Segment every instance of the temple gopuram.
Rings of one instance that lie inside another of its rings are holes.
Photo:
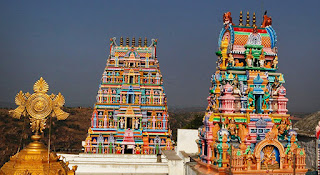
[[[210,94],[208,98],[208,106],[203,121],[203,126],[199,128],[199,139],[197,142],[199,149],[199,155],[198,166],[206,169],[206,173],[213,174],[261,174],[265,173],[280,174],[304,174],[308,171],[305,168],[305,150],[298,145],[297,140],[297,132],[293,131],[289,113],[287,115],[287,105],[286,90],[283,85],[285,82],[283,74],[277,72],[278,66],[278,51],[276,46],[277,40],[276,33],[272,26],[272,19],[265,13],[261,27],[256,24],[256,18],[254,12],[251,23],[248,11],[245,23],[243,21],[242,12],[240,12],[239,25],[234,24],[232,20],[231,13],[228,12],[223,15],[223,27],[219,36],[219,50],[215,53],[218,57],[217,68],[211,79],[212,85],[210,89]]]
[[[151,45],[147,46],[147,38],[144,39],[144,46],[140,37],[136,46],[134,37],[130,45],[128,37],[124,46],[122,36],[120,41],[120,45],[117,45],[116,38],[111,38],[110,51],[110,56],[108,57],[106,66],[103,72],[91,120],[91,126],[88,130],[88,135],[83,145],[86,153],[124,154],[126,153],[133,154],[160,154],[162,149],[169,150],[173,149],[171,138],[171,131],[168,125],[168,115],[166,95],[164,91],[163,81],[156,53],[157,39],[152,39]]]

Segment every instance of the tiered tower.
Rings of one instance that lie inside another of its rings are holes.
[[[240,15],[239,25],[235,25],[232,20],[231,13],[227,12],[223,16],[224,25],[219,36],[219,51],[215,52],[218,57],[217,66],[217,71],[213,74],[211,79],[212,85],[208,99],[208,107],[203,121],[204,125],[199,130],[199,135],[200,139],[197,141],[199,148],[200,165],[204,163],[211,166],[218,171],[230,168],[234,174],[246,172],[248,174],[259,174],[271,170],[275,173],[294,172],[302,174],[306,172],[305,165],[305,150],[297,145],[296,133],[291,126],[290,116],[287,112],[287,105],[286,90],[283,85],[285,81],[282,73],[277,73],[278,63],[277,46],[276,48],[277,37],[275,31],[272,27],[272,19],[265,14],[263,18],[262,26],[257,27],[255,13],[253,13],[253,19],[251,25],[249,12],[247,13],[246,24],[243,24],[242,11]]]
[[[110,52],[105,69],[103,73],[96,100],[91,120],[91,126],[88,131],[88,136],[83,144],[86,153],[111,153],[122,154],[126,153],[139,154],[159,154],[163,148],[169,150],[173,149],[171,138],[171,132],[168,125],[168,116],[166,95],[164,91],[162,75],[159,68],[159,64],[156,54],[157,39],[152,39],[151,45],[147,46],[147,38],[144,39],[144,46],[140,37],[136,46],[135,38],[133,38],[130,46],[129,38],[126,38],[126,44],[122,43],[124,38],[120,37],[120,45],[117,45],[116,38],[111,38]]]

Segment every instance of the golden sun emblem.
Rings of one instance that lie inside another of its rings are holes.
[[[61,110],[61,108],[65,102],[64,98],[60,93],[57,95],[51,94],[50,96],[46,94],[49,89],[49,87],[45,80],[41,77],[33,86],[34,93],[32,95],[28,93],[24,93],[21,91],[16,95],[15,102],[18,106],[15,110],[8,111],[12,116],[19,119],[21,116],[25,116],[29,115],[31,122],[31,127],[34,131],[38,132],[39,130],[41,133],[44,128],[47,117],[51,114],[52,117],[57,117],[58,120],[63,120],[67,118],[69,114]]]

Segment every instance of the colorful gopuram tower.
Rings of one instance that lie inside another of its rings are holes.
[[[199,140],[197,140],[199,148],[199,165],[211,166],[211,170],[223,174],[230,172],[234,174],[259,174],[271,172],[274,174],[284,174],[289,173],[303,174],[307,171],[305,168],[305,150],[297,144],[297,134],[292,128],[289,114],[287,114],[287,105],[286,90],[283,85],[285,82],[283,74],[277,72],[278,67],[277,40],[276,32],[271,25],[273,20],[265,14],[261,26],[256,24],[256,18],[254,12],[251,23],[248,11],[245,23],[243,23],[242,11],[240,14],[239,24],[235,25],[232,20],[231,13],[228,12],[223,15],[224,24],[219,36],[219,50],[215,53],[218,57],[217,68],[211,79],[212,85],[210,89],[210,94],[208,98],[208,106],[203,121],[203,126],[199,128]]]
[[[122,154],[126,153],[135,154],[159,154],[162,149],[170,150],[173,149],[171,138],[171,131],[168,125],[168,116],[166,95],[164,91],[163,81],[156,53],[157,39],[152,39],[151,45],[147,46],[147,38],[144,39],[144,46],[140,37],[136,46],[135,38],[132,38],[131,46],[127,37],[124,44],[122,36],[120,39],[120,45],[117,45],[116,38],[111,38],[110,51],[110,56],[108,57],[106,66],[103,72],[91,120],[91,126],[88,130],[88,135],[83,145],[86,153],[111,153]]]

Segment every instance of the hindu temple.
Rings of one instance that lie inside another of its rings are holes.
[[[261,25],[257,25],[255,13],[253,13],[251,21],[249,12],[247,12],[245,21],[241,11],[238,25],[233,22],[231,14],[229,11],[223,15],[223,26],[218,39],[219,50],[215,53],[218,57],[216,70],[211,79],[212,84],[208,99],[208,104],[205,115],[203,119],[203,126],[199,128],[199,138],[197,142],[199,150],[199,165],[210,167],[212,174],[218,173],[223,174],[260,174],[264,173],[281,174],[305,174],[307,170],[305,167],[305,150],[298,145],[297,140],[297,132],[293,130],[289,114],[287,108],[286,90],[284,86],[285,80],[283,74],[278,72],[278,60],[277,37],[276,32],[272,26],[272,18],[265,13]]]
[[[146,37],[143,43],[140,37],[137,42],[134,37],[131,42],[127,37],[124,44],[123,37],[121,37],[119,46],[116,42],[116,38],[111,38],[110,50],[110,54],[107,60],[106,66],[103,72],[91,119],[91,126],[88,130],[88,135],[83,145],[85,153],[126,154],[124,153],[135,154],[160,154],[162,149],[170,150],[173,149],[171,138],[171,131],[168,124],[168,120],[169,116],[167,106],[167,100],[163,85],[163,80],[158,61],[156,52],[157,40],[153,38],[150,46]]]

